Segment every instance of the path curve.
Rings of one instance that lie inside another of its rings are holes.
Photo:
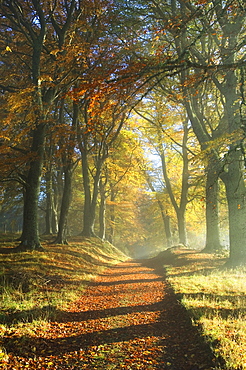
[[[46,334],[41,337],[33,337],[31,345],[25,348],[25,356],[20,353],[14,354],[25,360],[29,365],[28,369],[50,369],[91,370],[96,369],[109,370],[113,369],[146,370],[211,370],[216,368],[210,348],[199,334],[197,328],[193,326],[184,308],[176,298],[166,279],[160,273],[138,261],[128,261],[109,268],[96,278],[88,287],[83,296],[70,307],[68,311],[60,312],[59,320],[50,323]],[[42,367],[45,362],[47,367]],[[35,347],[35,356],[33,353]]]

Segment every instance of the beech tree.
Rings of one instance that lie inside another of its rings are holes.
[[[45,204],[44,208],[45,212],[45,228],[44,235],[52,235],[57,234],[58,230],[58,222],[60,206],[62,196],[63,186],[63,182],[62,175],[63,177],[62,165],[60,156],[58,157],[56,152],[57,148],[51,132],[46,136],[46,144],[44,166],[44,174],[43,178],[45,198]]]
[[[155,199],[156,199],[163,223],[164,228],[165,232],[165,238],[164,247],[171,247],[172,243],[172,235],[171,226],[170,222],[171,218],[169,214],[169,207],[166,207],[163,200],[162,194],[156,187],[154,183],[154,179],[152,177],[150,172],[151,172],[147,167],[143,166],[141,166],[141,171],[143,171],[147,183],[149,188],[154,195]]]
[[[62,163],[63,183],[63,188],[60,209],[60,214],[58,224],[58,229],[57,236],[55,242],[59,244],[67,244],[67,224],[68,214],[72,198],[72,184],[73,172],[77,163],[79,159],[78,155],[76,156],[74,149],[76,145],[75,143],[78,120],[79,111],[77,103],[73,101],[72,107],[72,111],[71,124],[66,125],[68,132],[62,132],[62,135],[59,140],[60,154]],[[63,125],[65,118],[65,101],[66,100],[62,99],[59,111],[58,122],[59,125]]]
[[[140,169],[139,164],[146,160],[144,151],[140,144],[138,134],[133,129],[133,123],[131,119],[121,131],[110,150],[106,165],[104,176],[107,176],[107,183],[105,184],[106,206],[107,206],[105,215],[106,223],[106,237],[110,242],[120,246],[124,245],[126,247],[137,242],[141,244],[145,238],[148,238],[145,228],[141,220],[141,200],[146,187],[145,177]]]
[[[242,120],[240,116],[240,107],[242,100],[240,92],[240,72],[244,67],[244,60],[245,56],[243,40],[245,36],[244,22],[245,18],[245,9],[239,1],[212,1],[208,3],[191,1],[171,0],[169,4],[156,1],[151,1],[151,14],[152,26],[156,20],[151,32],[156,35],[153,53],[157,56],[162,53],[179,62],[180,68],[181,82],[183,89],[183,98],[191,123],[203,150],[211,150],[210,155],[211,160],[207,169],[209,181],[207,188],[210,198],[206,205],[212,204],[215,209],[212,213],[212,219],[217,220],[217,182],[219,177],[225,182],[228,206],[230,241],[230,264],[240,263],[245,260],[245,249],[241,246],[245,245],[245,227],[243,221],[245,217],[245,207],[243,201],[245,194],[243,159],[244,155],[243,145]],[[216,91],[216,104],[220,95],[219,120],[209,125],[206,116],[203,111],[203,105],[197,106],[197,94],[199,94],[200,84],[204,81],[211,81]],[[162,72],[165,77],[167,63],[163,64],[161,58],[158,64],[159,71],[152,75],[158,82],[163,81]],[[219,247],[218,230],[210,229],[209,234],[214,240],[208,241],[213,249],[215,244]],[[216,143],[219,137],[222,143],[223,136],[228,145],[221,157],[221,151]],[[214,222],[210,222],[210,227]]]
[[[202,116],[201,109],[199,113],[194,102],[194,96],[190,97],[191,105],[189,109],[189,113],[194,125],[194,129],[203,147],[209,142],[216,143],[216,139],[220,138],[228,143],[228,147],[224,153],[224,158],[220,158],[220,150],[215,150],[216,145],[210,145],[211,149],[210,161],[207,168],[209,181],[208,186],[213,188],[213,192],[216,197],[218,178],[219,176],[225,184],[227,197],[228,206],[230,249],[230,264],[234,265],[245,261],[245,250],[243,247],[245,239],[245,226],[243,220],[245,216],[245,206],[243,200],[245,196],[245,185],[243,179],[244,165],[243,161],[244,151],[242,141],[243,137],[241,131],[242,122],[240,116],[240,94],[238,93],[239,81],[239,72],[235,69],[225,68],[227,64],[235,64],[243,58],[243,53],[241,39],[245,33],[244,27],[245,11],[237,2],[218,2],[212,1],[213,8],[210,11],[212,14],[214,22],[213,27],[208,27],[209,16],[201,20],[203,27],[207,29],[206,38],[202,36],[200,48],[196,47],[191,47],[191,54],[195,61],[199,63],[209,63],[213,66],[220,64],[225,67],[222,70],[212,74],[208,73],[214,85],[219,92],[222,100],[221,105],[222,110],[215,131],[211,130],[211,126],[205,130],[201,123],[196,117]],[[217,211],[215,202],[210,198],[214,208],[213,213],[215,218]],[[205,39],[209,40],[207,49],[205,46]]]
[[[85,82],[90,90],[90,79],[96,66],[93,60],[102,61],[104,48],[100,51],[99,41],[102,36],[102,29],[105,36],[108,25],[108,17],[111,7],[110,3],[99,1],[93,4],[74,0],[44,3],[38,0],[28,2],[22,1],[6,1],[1,1],[1,30],[3,30],[3,45],[4,55],[1,67],[4,77],[1,85],[4,95],[6,127],[9,131],[19,125],[20,133],[26,140],[25,154],[28,158],[26,166],[24,216],[22,242],[18,249],[41,249],[38,233],[38,221],[37,216],[40,182],[43,166],[45,143],[48,128],[56,100],[76,89],[75,85],[76,81],[81,85]],[[8,146],[22,151],[23,140],[17,149],[16,144]],[[105,77],[112,78],[109,74],[105,73]],[[18,110],[18,117],[13,116]],[[11,69],[11,74],[7,75]]]
[[[28,164],[27,175],[25,181],[25,194],[22,241],[18,249],[41,249],[38,231],[38,203],[40,187],[40,178],[42,174],[46,133],[49,120],[49,116],[53,103],[59,94],[64,93],[69,86],[70,81],[74,79],[72,64],[79,61],[66,53],[65,47],[69,46],[75,25],[82,11],[79,3],[74,0],[67,2],[62,1],[45,4],[38,0],[28,1],[9,1],[1,1],[1,28],[4,34],[4,40],[8,54],[3,60],[5,72],[12,66],[11,78],[5,78],[2,85],[6,95],[6,100],[10,95],[8,104],[15,99],[19,104],[19,111],[22,110],[22,134],[28,135],[29,147],[28,151],[30,154]],[[13,116],[14,112],[12,107],[7,106],[8,117]]]
[[[190,85],[185,76],[189,75],[189,70],[193,71],[195,66],[199,64],[190,58],[188,52],[190,43],[195,42],[200,28],[195,25],[199,23],[199,17],[195,16],[195,8],[194,10],[194,18],[190,9],[192,5],[192,1],[188,4],[184,5],[182,1],[178,2],[172,1],[165,3],[158,1],[151,2],[151,5],[140,1],[139,9],[135,8],[133,2],[128,2],[128,7],[132,9],[146,21],[145,26],[143,26],[145,40],[143,42],[148,51],[147,68],[150,93],[156,85],[162,88],[163,94],[170,97],[178,102],[182,103],[186,102],[190,104],[191,93],[189,98],[185,91],[182,95],[182,88],[187,90],[187,85]],[[215,177],[213,168],[207,176],[209,177],[207,188],[207,237],[206,250],[210,250],[219,249],[219,230],[218,226],[219,222],[218,205],[218,188],[214,184]],[[190,25],[189,34],[187,31],[187,49],[182,43],[185,38],[186,31],[185,24],[187,19]],[[195,73],[194,78],[190,77],[191,81],[197,81],[197,85],[199,85],[200,80]],[[194,96],[197,96],[197,86],[194,90]],[[198,9],[200,5],[198,1],[197,5]],[[190,121],[192,116],[188,115]],[[203,66],[199,65],[202,71]],[[212,173],[214,176],[211,182]],[[201,37],[198,36],[198,42]],[[144,51],[142,55],[146,55]],[[216,187],[217,191],[214,191]]]
[[[82,235],[88,237],[95,236],[94,230],[94,226],[96,214],[96,209],[99,191],[99,187],[102,171],[105,161],[108,157],[109,149],[118,135],[125,121],[125,108],[120,108],[118,113],[117,109],[121,103],[114,103],[112,109],[107,107],[104,115],[103,113],[104,99],[102,98],[98,102],[101,112],[94,116],[97,109],[94,105],[94,110],[91,110],[90,105],[86,103],[82,110],[81,118],[77,136],[78,140],[78,146],[80,151],[82,162],[82,169],[84,192],[85,197],[84,204],[83,226]],[[108,102],[106,99],[106,105]]]
[[[189,147],[189,132],[188,119],[184,110],[178,102],[172,102],[165,98],[160,90],[156,90],[149,98],[149,102],[142,108],[135,110],[146,122],[143,132],[146,139],[155,150],[160,159],[162,171],[163,181],[165,188],[170,200],[170,204],[174,209],[176,214],[177,226],[179,238],[178,242],[185,245],[187,244],[187,237],[185,217],[186,209],[189,199],[189,189],[192,185],[190,179],[192,172],[189,163],[194,154]],[[179,160],[180,165],[176,164]],[[166,224],[167,233],[168,229]]]
[[[108,44],[106,43],[103,48],[103,52],[96,54],[96,58],[93,62],[94,67],[92,76],[89,84],[82,81],[78,87],[73,93],[73,97],[79,106],[79,122],[77,132],[78,147],[81,153],[83,181],[85,199],[84,200],[84,212],[82,236],[94,236],[94,227],[96,212],[96,208],[102,171],[110,150],[121,131],[134,104],[136,104],[136,94],[141,83],[136,72],[138,67],[132,60],[130,63],[125,54],[125,45],[118,53],[119,45]],[[113,49],[115,49],[115,53],[111,54]]]

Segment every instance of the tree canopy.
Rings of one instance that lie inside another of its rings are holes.
[[[151,243],[162,248],[177,243],[188,244],[195,233],[195,225],[203,225],[203,246],[209,253],[221,249],[222,219],[228,219],[230,264],[237,264],[246,261],[245,238],[245,99],[245,30],[246,8],[241,0],[205,0],[127,1],[99,0],[88,1],[72,0],[47,1],[2,0],[0,4],[1,18],[0,52],[1,132],[0,138],[2,207],[2,224],[5,230],[13,214],[6,210],[16,208],[23,222],[19,249],[41,249],[40,232],[57,234],[57,243],[66,243],[70,230],[88,237],[98,236],[120,244],[122,238],[130,245]],[[72,228],[71,215],[76,215],[76,221]],[[16,205],[22,203],[22,213]]]

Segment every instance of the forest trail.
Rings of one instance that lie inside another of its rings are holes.
[[[49,323],[46,333],[33,338],[31,348],[25,347],[25,356],[18,354],[26,363],[28,369],[59,369],[87,370],[97,369],[106,370],[117,369],[144,370],[151,369],[174,370],[210,370],[216,368],[210,348],[199,335],[197,328],[192,325],[186,311],[176,298],[166,279],[152,267],[148,267],[138,261],[127,261],[109,268],[90,283],[80,300],[76,301],[68,310],[60,313],[59,320]],[[16,365],[16,369],[23,368]],[[35,357],[33,353],[35,347]]]

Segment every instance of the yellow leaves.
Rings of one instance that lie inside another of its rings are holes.
[[[144,355],[148,355],[152,354],[152,352],[147,350],[145,351],[143,351],[142,354]]]
[[[3,348],[0,348],[0,364],[1,362],[3,363],[8,361],[8,356],[6,352]]]
[[[17,112],[22,112],[29,108],[33,101],[32,100],[32,94],[34,90],[34,87],[28,87],[24,89],[22,89],[18,92],[14,94],[14,93],[10,95],[8,99],[9,109],[10,112],[19,113]]]
[[[7,140],[5,141],[10,141],[10,138],[8,136],[1,134],[0,135],[0,139],[2,143],[2,139],[3,141]]]
[[[57,49],[52,50],[50,53],[52,55],[56,56],[61,50],[57,48]]]
[[[10,95],[7,100],[8,110],[8,114],[5,118],[4,124],[9,127],[12,127],[17,125],[15,133],[11,133],[17,136],[18,134],[18,127],[24,119],[27,127],[31,127],[30,126],[34,121],[34,111],[35,107],[33,103],[33,95],[34,89],[33,85],[28,87]],[[23,137],[25,134],[23,131]]]
[[[43,74],[39,79],[39,83],[44,82],[52,82],[53,80],[51,76],[46,74]]]

